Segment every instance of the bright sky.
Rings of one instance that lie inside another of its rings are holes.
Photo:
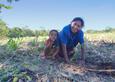
[[[77,17],[82,17],[85,21],[85,25],[84,29],[102,29],[109,26],[115,28],[115,0],[20,0],[19,2],[15,2],[11,4],[13,7],[13,9],[9,10],[3,10],[2,14],[1,12],[0,14],[0,18],[2,18],[10,27],[21,26],[21,27],[28,26],[33,29],[39,29],[39,27],[45,27],[45,29],[49,29],[53,28],[57,29],[61,29],[66,25],[70,23],[73,18],[79,16]]]

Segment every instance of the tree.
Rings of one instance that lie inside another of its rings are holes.
[[[39,33],[40,36],[47,36],[49,32],[48,30],[40,30]]]
[[[12,38],[15,37],[16,38],[17,37],[21,37],[25,34],[24,33],[22,29],[18,27],[13,27],[15,28],[9,29],[8,37]]]
[[[6,37],[8,34],[9,30],[5,22],[0,19],[0,37]]]
[[[27,28],[23,28],[24,34],[24,36],[35,36],[34,30],[33,32],[32,30]]]
[[[14,1],[20,1],[18,0],[5,0],[10,3]]]
[[[9,9],[13,8],[10,6],[8,6],[4,4],[0,3],[0,13],[2,9],[2,8]],[[3,0],[6,1],[9,3],[11,3],[15,1],[15,2],[20,0]]]
[[[85,32],[87,33],[95,33],[97,31],[90,29]]]
[[[110,32],[114,31],[115,33],[115,29],[111,27],[106,27],[106,29],[102,31],[106,32]]]

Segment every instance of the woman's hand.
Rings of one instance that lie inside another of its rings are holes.
[[[69,65],[70,61],[67,57],[67,59],[65,59],[66,63],[68,63]]]

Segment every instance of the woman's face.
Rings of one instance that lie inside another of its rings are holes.
[[[53,41],[55,41],[57,37],[57,32],[53,31],[49,34],[49,38]]]
[[[75,33],[79,31],[81,28],[82,30],[82,26],[81,21],[73,21],[72,23],[71,21],[71,26],[72,28],[71,29],[73,33]]]

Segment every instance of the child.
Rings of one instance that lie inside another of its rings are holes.
[[[55,59],[55,58],[59,51],[59,47],[58,36],[58,31],[56,30],[51,30],[49,33],[49,37],[46,41],[45,43],[45,47],[43,53],[42,54],[42,58],[50,58]]]

